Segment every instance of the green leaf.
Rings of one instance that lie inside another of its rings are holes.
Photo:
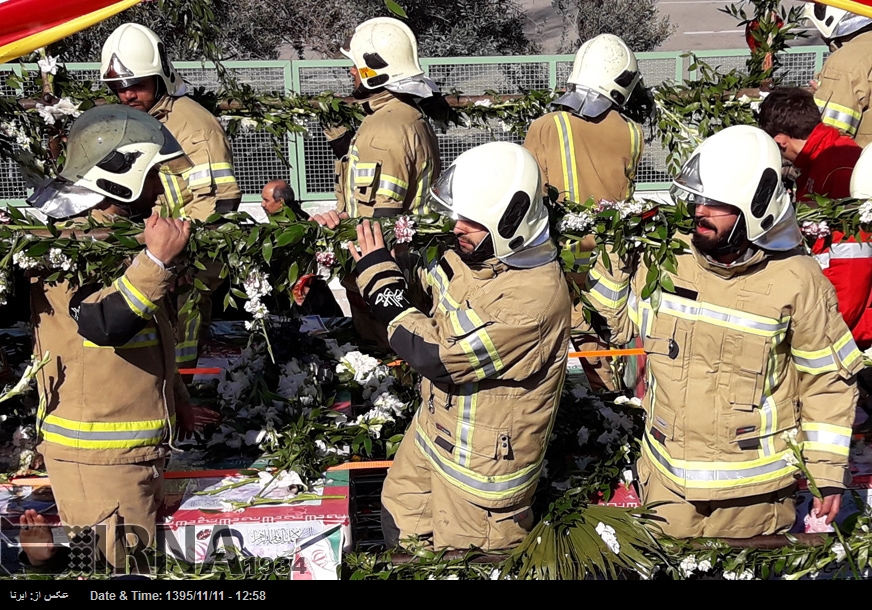
[[[407,18],[407,14],[403,8],[394,0],[385,0],[385,4],[389,11],[402,18]]]
[[[280,234],[276,240],[276,247],[281,248],[293,244],[298,243],[302,238],[306,231],[300,226],[291,226]]]
[[[299,267],[296,261],[289,267],[287,276],[288,280],[288,285],[292,288],[295,284],[299,276]]]
[[[272,257],[273,247],[272,243],[268,240],[264,242],[262,249],[262,254],[265,262],[269,263]]]

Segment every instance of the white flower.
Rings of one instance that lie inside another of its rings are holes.
[[[354,380],[360,383],[365,383],[376,369],[379,365],[379,361],[372,357],[364,354],[358,351],[353,351],[345,354],[337,365],[336,370],[337,373],[350,372],[354,375]]]
[[[725,571],[723,575],[725,580],[753,580],[754,576],[753,572],[749,570],[744,571],[739,573],[729,571]]]
[[[564,216],[557,227],[560,232],[576,231],[574,232],[582,232],[586,230],[594,224],[594,217],[584,211],[580,213],[570,213]]]
[[[267,435],[267,430],[250,430],[246,432],[244,437],[244,441],[246,445],[250,446],[259,444]]]
[[[474,104],[474,106],[486,107],[490,107],[494,104],[493,103],[490,99],[483,99],[481,100],[477,100]]]
[[[412,241],[412,239],[416,233],[414,220],[408,216],[400,216],[396,221],[394,227],[394,232],[397,243],[407,243]]]
[[[379,408],[386,412],[390,411],[397,416],[401,415],[405,408],[406,404],[393,395],[387,392],[381,392],[373,403],[374,407]]]
[[[289,491],[294,494],[298,493],[301,489],[306,488],[299,474],[293,471],[283,470],[276,474],[267,472],[258,472],[259,483],[263,486],[263,493],[270,491]]]
[[[250,386],[250,380],[245,370],[236,370],[229,373],[229,379],[227,371],[222,371],[221,377],[217,389],[218,393],[224,402],[230,404],[234,404],[239,401],[242,395]]]
[[[57,74],[58,68],[57,64],[58,62],[58,57],[47,56],[41,59],[37,62],[41,72],[44,73],[48,73],[53,75]]]
[[[341,456],[348,456],[350,453],[350,448],[346,443],[340,447],[328,447],[325,441],[319,439],[315,441],[316,453],[319,457],[323,457],[327,455],[334,454]]]
[[[318,264],[324,267],[328,268],[333,267],[336,263],[336,258],[335,254],[331,251],[320,251],[315,254],[315,258]]]
[[[255,320],[259,320],[264,319],[269,312],[267,307],[258,299],[251,299],[244,304],[245,311],[251,313]]]
[[[784,456],[784,460],[788,465],[793,466],[798,466],[800,463],[793,451],[787,451]]]
[[[62,250],[58,248],[53,248],[49,250],[48,257],[49,267],[56,269],[63,269],[64,271],[68,271],[74,268],[74,263],[71,258],[63,254]]]
[[[801,230],[804,235],[813,238],[820,238],[828,236],[831,232],[826,221],[821,221],[819,224],[812,221],[805,221],[802,225]]]
[[[641,407],[642,403],[641,398],[635,397],[629,398],[625,396],[619,396],[613,401],[617,405],[622,405],[626,404],[630,406],[637,407]]]
[[[832,545],[831,550],[835,555],[836,561],[840,562],[845,560],[847,556],[844,546],[840,542],[836,542],[836,543]]]
[[[35,268],[40,265],[39,259],[27,256],[25,253],[20,251],[15,253],[13,256],[13,263],[24,270]]]
[[[790,445],[795,445],[798,432],[798,428],[793,428],[782,433],[781,438],[783,441]]]
[[[579,446],[584,446],[589,440],[590,432],[587,427],[583,427],[578,430],[577,438]]]
[[[346,343],[340,346],[336,340],[327,338],[325,343],[330,354],[335,360],[341,360],[347,353],[358,350],[357,346],[349,343]]]
[[[679,565],[680,570],[684,576],[688,576],[694,572],[698,567],[698,562],[694,556],[690,556],[683,558]]]
[[[698,563],[697,567],[697,571],[705,573],[709,572],[712,568],[712,565],[709,559],[704,559]]]
[[[29,147],[30,141],[26,133],[12,122],[0,123],[0,133],[11,139],[14,139],[16,144],[21,148],[25,148]],[[0,218],[0,223],[7,224],[11,218],[4,213],[2,214],[6,219],[5,221]]]
[[[859,210],[860,214],[860,222],[864,224],[872,223],[872,200],[868,200],[860,206]]]
[[[75,104],[67,97],[59,99],[55,105],[46,105],[39,103],[36,104],[36,108],[39,114],[47,125],[54,125],[56,120],[65,116],[70,116],[77,117],[82,113],[78,111],[79,103]]]
[[[225,500],[219,500],[219,503],[221,512],[233,512],[235,509],[234,505],[230,502]]]
[[[29,426],[19,426],[14,432],[12,442],[15,447],[25,447],[29,445],[28,441],[32,442],[35,432],[33,428]]]
[[[616,535],[616,530],[612,527],[601,522],[596,525],[596,531],[607,546],[615,555],[619,554],[620,550],[620,545]]]
[[[259,298],[268,294],[272,291],[272,287],[268,282],[268,274],[260,271],[259,269],[252,269],[246,279],[243,283],[243,287],[246,294],[251,300],[259,300]]]

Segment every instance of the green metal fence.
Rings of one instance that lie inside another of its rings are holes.
[[[316,121],[308,121],[306,135],[294,134],[288,135],[286,152],[291,168],[284,165],[276,155],[269,135],[252,131],[239,133],[233,141],[235,171],[246,200],[258,200],[262,185],[274,178],[286,178],[305,202],[331,199],[333,186],[333,155]],[[507,94],[528,90],[553,88],[564,84],[571,68],[573,55],[553,56],[468,57],[464,58],[423,58],[422,64],[427,73],[445,90],[457,90],[469,95],[485,94],[490,91]],[[352,86],[348,60],[230,61],[225,64],[239,80],[262,92],[291,91],[306,95],[328,91],[349,96]],[[485,128],[452,127],[438,136],[444,167],[466,149],[492,140],[521,141],[517,136],[502,129],[498,121]],[[645,82],[648,86],[694,78],[689,59],[678,52],[638,53],[639,64]],[[820,70],[828,51],[825,47],[802,47],[788,50],[781,58],[781,74],[787,84],[804,85]],[[637,179],[639,190],[657,190],[666,186],[665,152],[657,141],[651,141],[650,127],[645,125],[647,140]],[[0,203],[20,204],[27,195],[27,188],[17,166],[4,160],[0,165]],[[177,62],[176,66],[185,80],[195,87],[216,88],[218,84],[217,72],[213,66],[196,62]],[[715,67],[744,70],[747,50],[698,51],[695,55]],[[97,63],[71,63],[66,66],[76,78],[95,82],[99,76]],[[15,95],[20,93],[6,83],[8,72],[22,73],[19,65],[0,65],[0,95]]]

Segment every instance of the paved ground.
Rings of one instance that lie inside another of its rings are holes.
[[[729,4],[724,0],[662,0],[658,2],[660,12],[668,16],[677,27],[675,32],[658,50],[677,51],[711,49],[745,48],[743,31],[737,27],[734,18],[717,10]],[[543,53],[558,53],[564,29],[560,14],[552,7],[550,0],[519,0],[527,13],[528,21],[525,31],[528,37],[539,42],[543,48]],[[813,36],[796,42],[794,46],[815,45],[824,44],[813,28],[807,32]],[[788,5],[803,4],[791,0]]]

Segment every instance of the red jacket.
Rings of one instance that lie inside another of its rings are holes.
[[[812,248],[813,253],[836,290],[840,312],[859,346],[864,349],[872,345],[872,312],[869,308],[872,303],[872,243],[857,243],[853,237],[846,238],[841,232],[834,231],[832,235],[832,245],[827,249],[825,239],[818,239]],[[801,201],[815,194],[836,199],[850,197],[850,177],[862,150],[850,137],[842,135],[834,128],[820,123],[812,132],[794,163],[800,174],[797,183],[796,200]]]

